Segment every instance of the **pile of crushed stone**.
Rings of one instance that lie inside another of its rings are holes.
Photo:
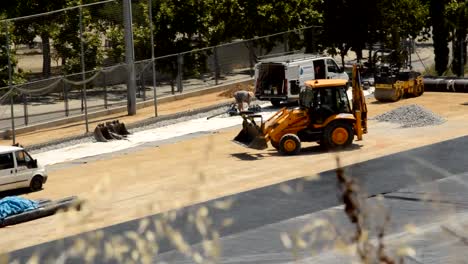
[[[384,122],[388,122],[401,124],[403,128],[417,127],[421,127],[439,125],[445,122],[446,120],[438,115],[429,110],[425,108],[415,104],[410,105],[402,106],[377,116],[373,118],[379,121]]]

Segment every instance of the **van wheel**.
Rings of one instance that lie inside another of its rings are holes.
[[[277,99],[271,99],[271,102],[274,107],[279,107],[281,104],[281,100]]]
[[[40,176],[34,176],[32,180],[31,181],[30,186],[30,190],[34,192],[42,189],[43,181],[42,177]]]

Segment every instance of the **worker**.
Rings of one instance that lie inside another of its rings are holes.
[[[242,91],[237,91],[234,93],[234,97],[236,101],[238,108],[239,111],[244,111],[244,103],[247,103],[248,107],[250,107],[250,104],[253,99],[254,99],[254,95],[252,92],[248,91],[240,90]]]

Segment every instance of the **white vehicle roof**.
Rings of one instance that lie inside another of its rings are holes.
[[[1,146],[0,144],[0,154],[8,153],[17,151],[22,150],[23,150],[23,148],[14,146]]]
[[[330,58],[332,57],[322,55],[312,54],[290,54],[292,55],[287,55],[262,59],[258,62],[261,63],[288,63],[304,61],[318,59]]]

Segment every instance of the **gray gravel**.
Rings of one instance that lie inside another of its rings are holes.
[[[379,121],[384,122],[388,122],[401,124],[401,128],[419,127],[439,125],[445,122],[446,120],[431,111],[420,106],[415,104],[410,105],[402,106],[377,116],[373,118]]]

